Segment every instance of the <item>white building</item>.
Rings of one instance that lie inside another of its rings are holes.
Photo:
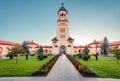
[[[59,17],[57,21],[57,26],[56,37],[51,40],[52,42],[52,46],[53,54],[58,54],[62,53],[69,54],[73,54],[73,45],[74,39],[72,39],[69,35],[68,21],[66,17],[68,13],[68,12],[63,5],[63,3],[60,9],[59,8],[58,15]]]
[[[69,36],[69,34],[68,21],[66,15],[67,17],[68,12],[63,5],[63,3],[60,9],[59,9],[57,13],[59,17],[58,18],[57,22],[56,37],[55,37],[50,41],[52,41],[52,45],[49,46],[45,45],[47,46],[43,46],[42,45],[44,54],[58,54],[62,53],[67,54],[76,54],[80,52],[83,52],[85,46],[80,46],[82,45],[76,46],[74,46],[74,39]],[[5,56],[14,45],[18,43],[16,43],[8,41],[0,40],[0,57]],[[89,54],[95,54],[97,53],[95,52],[100,50],[101,43],[102,43],[101,41],[97,41],[97,46],[94,40],[93,42],[89,43],[88,46],[89,50]],[[36,52],[39,48],[40,47],[39,44],[36,43],[32,41],[29,41],[28,46],[31,54],[35,54]],[[119,45],[120,48],[120,41],[117,41],[109,43],[111,47],[116,46],[114,45]]]

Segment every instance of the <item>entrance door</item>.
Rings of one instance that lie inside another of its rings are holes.
[[[60,48],[60,54],[66,54],[66,49],[64,45],[63,44]]]

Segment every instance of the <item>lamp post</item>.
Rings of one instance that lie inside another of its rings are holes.
[[[99,41],[94,40],[94,42],[96,50],[95,49],[96,54],[95,55],[97,61],[98,59],[98,54],[97,49],[99,42]]]
[[[95,48],[96,48],[95,52],[97,53],[97,49],[99,42],[99,41],[94,40]]]

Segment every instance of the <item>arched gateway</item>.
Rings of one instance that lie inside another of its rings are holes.
[[[66,54],[66,48],[63,44],[61,47],[60,45],[60,54]]]
[[[60,9],[59,9],[57,13],[59,17],[57,21],[57,26],[56,37],[52,39],[52,44],[53,54],[65,53],[66,54],[73,54],[73,45],[74,39],[72,39],[69,35],[68,21],[66,17],[68,13],[68,12],[64,6],[63,4],[62,4]]]

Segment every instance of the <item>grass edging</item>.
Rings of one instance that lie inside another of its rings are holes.
[[[31,74],[34,76],[47,76],[47,75],[50,71],[59,57],[59,55],[57,55],[48,62],[44,64],[39,68],[37,69],[39,70],[37,70]]]

